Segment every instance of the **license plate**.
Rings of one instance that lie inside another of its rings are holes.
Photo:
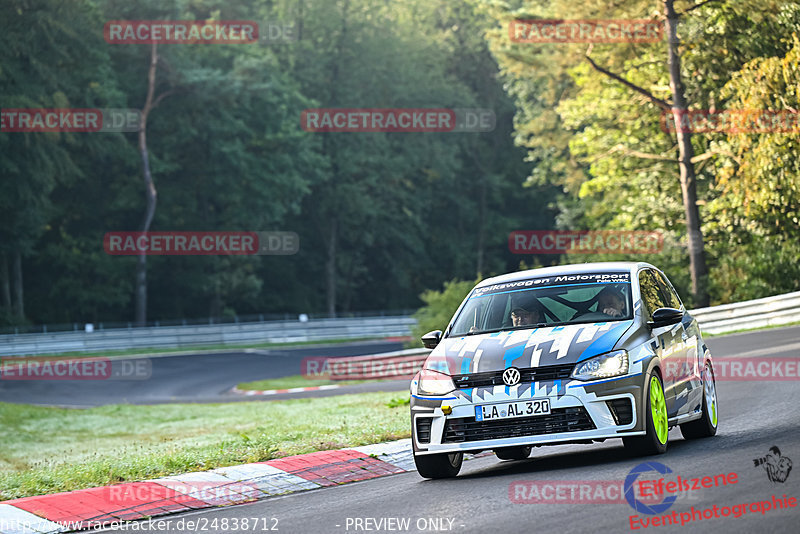
[[[475,417],[476,421],[503,419],[534,416],[541,415],[547,415],[551,413],[550,402],[549,398],[548,399],[533,400],[475,406]]]

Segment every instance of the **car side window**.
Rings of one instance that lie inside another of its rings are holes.
[[[664,296],[668,306],[677,309],[681,309],[681,302],[677,294],[674,289],[668,281],[663,273],[657,271],[653,271],[662,292]]]
[[[647,320],[652,320],[652,315],[654,311],[660,308],[667,307],[653,272],[648,269],[646,269],[639,272],[639,282],[642,299],[646,308],[646,316]]]

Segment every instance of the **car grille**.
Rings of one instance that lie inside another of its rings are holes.
[[[632,402],[628,399],[615,399],[606,402],[611,413],[614,418],[616,425],[629,425],[633,420]]]
[[[432,418],[428,417],[420,417],[416,419],[416,438],[419,443],[430,443],[431,430],[432,422]]]
[[[519,369],[521,377],[520,383],[528,383],[540,381],[564,380],[569,378],[576,364],[566,364],[564,365],[558,365]],[[452,376],[453,381],[457,388],[461,389],[486,386],[504,385],[502,377],[504,370],[492,371],[479,373],[456,375]]]
[[[596,428],[584,407],[571,407],[569,408],[553,408],[550,415],[544,415],[521,418],[504,419],[493,421],[475,421],[474,417],[447,419],[445,426],[443,442],[455,442],[476,441],[568,432],[591,430]]]

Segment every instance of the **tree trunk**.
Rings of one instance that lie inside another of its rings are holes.
[[[213,318],[216,320],[221,320],[222,318],[223,305],[219,277],[215,277],[214,282],[214,291],[209,308],[209,317]]]
[[[10,287],[10,282],[7,255],[4,253],[0,255],[0,298],[2,298],[2,308],[11,316],[12,311]]]
[[[484,259],[486,215],[487,194],[486,187],[486,175],[481,176],[479,184],[479,205],[478,224],[477,247],[476,270],[476,276],[481,279],[484,268]]]
[[[352,280],[353,282],[355,268],[357,259],[357,255],[351,255],[342,284],[344,290],[342,296],[336,295],[340,302],[339,307],[343,312],[348,312],[351,308],[352,298],[354,293]]]
[[[330,232],[327,244],[326,277],[326,284],[327,306],[328,316],[332,318],[336,318],[336,297],[337,275],[336,265],[337,245],[337,218],[332,218],[330,222]]]
[[[23,291],[23,277],[21,261],[21,254],[19,250],[13,251],[12,268],[13,300],[13,313],[18,321],[23,322],[25,317]]]
[[[686,220],[693,298],[695,307],[705,307],[709,305],[708,278],[700,216],[697,203],[696,180],[694,165],[691,160],[694,156],[690,132],[681,127],[683,118],[688,108],[681,76],[681,60],[678,50],[677,28],[679,17],[674,8],[674,0],[664,0],[668,39],[669,56],[668,61],[671,89],[673,100],[672,112],[675,121],[679,151],[680,180]]]
[[[148,232],[156,209],[157,192],[151,175],[147,145],[146,134],[147,120],[149,113],[154,106],[153,100],[155,84],[155,80],[158,57],[156,44],[152,44],[151,51],[150,65],[148,75],[148,88],[146,101],[142,111],[140,127],[138,134],[139,148],[143,166],[143,176],[145,188],[146,208],[141,227],[141,232]],[[135,301],[135,321],[138,326],[145,326],[147,318],[147,257],[145,253],[140,252],[137,259],[136,272]]]
[[[336,318],[337,290],[337,271],[336,262],[338,250],[338,221],[336,215],[332,215],[330,219],[329,237],[326,241],[327,248],[326,275],[326,285],[327,311],[330,318]],[[349,0],[344,0],[342,7],[342,27],[337,43],[337,53],[331,69],[330,98],[331,105],[338,105],[339,76],[340,76],[339,62],[344,56],[344,43],[348,30]],[[340,176],[340,170],[337,159],[338,153],[329,132],[323,139],[323,152],[331,155],[332,180],[333,184],[341,183]]]
[[[298,12],[294,18],[296,26],[296,37],[297,41],[301,41],[303,38],[303,22],[305,18],[305,2],[302,0],[300,0],[299,5]]]

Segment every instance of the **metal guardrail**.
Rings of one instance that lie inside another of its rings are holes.
[[[285,322],[290,322],[298,320],[302,314],[309,320],[316,321],[330,318],[327,313],[316,313],[292,314],[288,313],[268,313],[201,318],[157,320],[151,321],[141,326],[149,327],[224,325],[244,323]],[[83,331],[88,326],[85,322],[58,323],[6,326],[0,326],[0,338],[5,335],[34,334],[43,334],[61,332],[73,332]],[[336,317],[340,319],[345,319],[410,316],[417,310],[413,309],[396,309],[394,310],[348,311],[338,311]],[[90,324],[93,330],[131,329],[135,327],[133,322],[116,322],[103,321]]]
[[[87,332],[62,332],[43,334],[0,335],[0,356],[50,354],[64,352],[87,352],[155,348],[177,348],[213,345],[236,345],[266,343],[280,343],[351,339],[375,337],[409,336],[415,320],[409,316],[315,319],[307,322],[291,321],[274,321],[228,324],[110,329]],[[697,319],[704,333],[717,334],[743,329],[786,324],[800,320],[800,291],[750,301],[705,308],[689,311]]]
[[[283,343],[331,340],[408,336],[415,320],[408,316],[346,319],[322,319],[305,322],[293,321],[164,327],[153,327],[105,330],[90,332],[62,332],[43,334],[24,334],[0,336],[0,356],[49,354],[65,352],[98,352],[102,351],[157,348],[176,348],[221,345],[237,345],[267,343]]]
[[[794,322],[800,321],[800,291],[786,294],[737,303],[704,308],[689,311],[698,321],[703,333],[718,334],[744,329],[782,325]]]

